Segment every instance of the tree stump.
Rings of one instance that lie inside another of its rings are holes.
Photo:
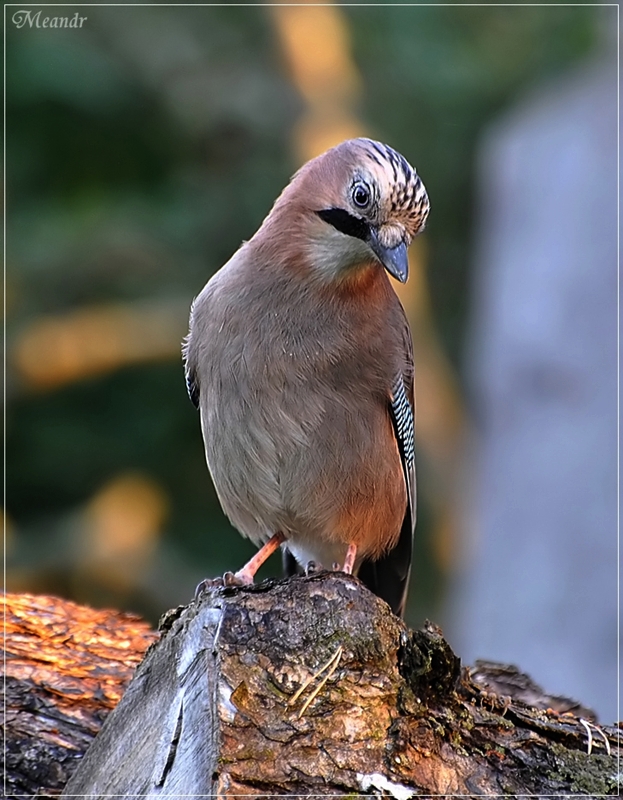
[[[464,668],[434,625],[412,633],[356,579],[338,572],[264,583],[257,586],[212,591],[163,618],[160,639],[150,647],[117,707],[111,712],[66,787],[63,796],[200,796],[264,798],[271,795],[316,796],[376,794],[405,799],[417,795],[618,795],[617,757],[618,728],[597,727],[579,717],[528,706],[518,696],[544,704],[535,687],[509,668],[501,668],[488,682],[486,668],[474,673]],[[516,698],[497,694],[501,686]]]

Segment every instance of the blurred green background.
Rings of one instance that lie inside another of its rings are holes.
[[[483,127],[527,90],[587,56],[598,41],[598,8],[561,6],[548,7],[83,7],[81,29],[16,27],[7,8],[7,504],[8,590],[55,593],[86,603],[132,609],[154,620],[169,606],[189,600],[199,579],[237,568],[254,550],[222,517],[205,465],[198,416],[186,396],[179,350],[192,297],[259,224],[300,162],[349,135],[370,135],[394,146],[416,166],[430,194],[432,209],[427,230],[411,251],[413,278],[402,296],[412,319],[417,358],[419,505],[416,560],[408,619],[414,625],[438,613],[452,565],[455,501],[452,468],[470,423],[463,396],[462,351],[469,297],[476,147]],[[67,16],[74,8],[46,6],[43,16]],[[265,569],[279,573],[278,558]]]

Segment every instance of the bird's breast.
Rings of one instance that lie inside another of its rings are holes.
[[[399,457],[387,409],[388,390],[395,374],[396,361],[387,345],[382,319],[370,331],[370,314],[349,315],[347,309],[308,303],[309,298],[275,302],[278,292],[241,297],[235,306],[217,308],[202,338],[201,415],[208,463],[221,503],[233,523],[245,534],[258,541],[279,530],[303,542],[346,540],[379,526],[388,528],[388,537],[399,531],[406,499]]]

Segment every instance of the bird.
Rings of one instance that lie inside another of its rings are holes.
[[[391,146],[365,137],[344,141],[304,164],[293,176],[258,229],[210,279],[191,305],[189,332],[182,346],[188,394],[199,412],[207,462],[221,506],[236,529],[261,549],[244,567],[223,577],[226,583],[249,584],[264,561],[281,546],[289,570],[339,569],[357,576],[401,617],[404,612],[411,565],[416,513],[413,344],[406,315],[388,276],[404,283],[408,277],[408,246],[425,225],[429,210],[428,194],[415,169]]]

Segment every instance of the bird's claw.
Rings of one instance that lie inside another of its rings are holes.
[[[223,578],[219,577],[215,578],[206,578],[200,581],[195,590],[194,599],[198,600],[200,596],[204,593],[223,586]]]
[[[223,578],[224,585],[227,587],[238,587],[253,584],[253,576],[246,572],[243,568],[235,573],[228,571],[224,573]]]
[[[322,571],[322,567],[316,562],[312,560],[307,563],[305,567],[305,575],[308,577],[317,574]]]
[[[220,588],[245,586],[253,583],[253,580],[243,569],[235,573],[227,571],[221,576],[203,579],[197,586],[195,592],[195,601],[205,592]]]

